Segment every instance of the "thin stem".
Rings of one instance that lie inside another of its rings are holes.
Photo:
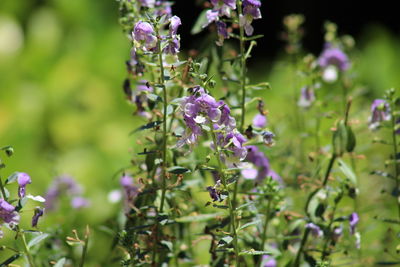
[[[393,109],[392,110],[392,115],[391,113],[392,123],[392,140],[393,144],[394,170],[394,178],[396,182],[396,187],[397,195],[400,188],[399,174],[399,170],[397,160],[398,151],[397,148],[396,126],[396,122]],[[400,204],[399,197],[396,198],[396,199],[398,207],[398,214],[400,220]]]
[[[235,222],[234,209],[228,192],[227,202],[228,202],[230,221],[231,226],[233,233],[234,250],[235,254],[236,262],[236,266],[239,266],[239,255],[238,240],[236,230]],[[214,131],[213,128],[212,122],[210,122],[210,130],[216,152],[216,156],[218,165],[218,171],[220,175],[222,183],[225,189],[228,190],[225,174],[224,172],[222,163],[220,157],[220,151],[217,142],[216,136]]]
[[[165,83],[164,74],[164,70],[162,54],[161,47],[161,38],[158,33],[158,29],[157,31],[157,36],[158,40],[157,42],[158,54],[160,69],[160,83],[163,89],[163,136],[162,159],[162,192],[160,205],[160,209],[159,209],[161,213],[163,212],[165,200],[166,190],[166,164],[167,142],[167,103],[168,105],[167,98],[167,93]]]
[[[294,264],[293,266],[296,267],[300,266],[300,258],[303,251],[309,235],[311,229],[307,228],[306,228],[303,235],[300,247],[297,253]],[[329,162],[325,175],[323,183],[322,188],[326,186],[328,181],[329,181],[329,176],[332,170],[334,164],[337,157],[336,154],[333,153]],[[313,191],[308,198],[305,209],[307,213],[309,203],[311,202],[311,198],[320,190],[318,189],[314,191]]]
[[[82,267],[84,266],[85,261],[87,253],[88,246],[89,240],[89,228],[87,225],[86,229],[85,238],[85,242],[83,247],[81,259],[80,264],[79,266]]]
[[[264,245],[266,241],[267,237],[267,232],[268,226],[270,219],[270,211],[271,207],[272,199],[269,199],[268,201],[266,214],[265,215],[264,227],[263,229],[261,241],[260,248],[259,250],[262,251],[264,250]],[[262,267],[262,258],[260,255],[259,262],[260,267]]]
[[[240,125],[239,129],[242,133],[244,128],[245,123],[245,119],[246,109],[245,105],[246,91],[246,76],[245,78],[246,70],[246,61],[245,48],[244,31],[243,24],[242,26],[239,22],[240,46],[240,64],[241,68],[240,79],[240,84],[242,93],[241,106],[241,114]],[[242,12],[242,4],[240,0],[235,1],[237,2],[238,12],[239,16],[243,15]]]
[[[330,236],[326,236],[325,240],[326,239],[321,256],[321,259],[323,262],[330,253],[329,248],[329,244],[331,240],[331,238],[330,240],[331,234]],[[334,208],[332,212],[332,216],[328,226],[328,229],[331,230],[332,225],[334,222],[334,215],[335,215],[338,204],[339,203],[335,203],[335,204]]]
[[[37,265],[35,265],[32,257],[29,251],[29,249],[27,245],[25,236],[24,232],[20,232],[21,237],[23,245],[24,250],[28,260],[29,264],[30,267],[34,267]]]

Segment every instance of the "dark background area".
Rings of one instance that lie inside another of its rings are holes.
[[[305,15],[306,20],[304,25],[305,33],[303,43],[306,50],[318,54],[322,48],[323,42],[323,28],[324,22],[328,20],[337,23],[340,34],[349,34],[358,39],[359,36],[367,31],[368,26],[376,24],[384,26],[391,31],[396,34],[400,33],[399,10],[396,6],[396,1],[383,1],[377,2],[342,0],[328,1],[314,0],[302,1],[281,0],[277,1],[262,1],[262,6],[261,10],[263,18],[253,22],[255,30],[255,34],[262,34],[266,37],[258,40],[258,45],[255,49],[253,55],[271,59],[275,57],[283,48],[283,43],[280,39],[280,34],[283,30],[282,21],[283,17],[289,14],[298,13]],[[183,40],[182,47],[187,48],[192,47],[202,36],[190,36],[190,29],[196,20],[198,15],[203,9],[201,1],[195,1],[179,0],[175,2],[173,12],[181,18],[183,22],[180,32]]]

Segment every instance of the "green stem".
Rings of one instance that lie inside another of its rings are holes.
[[[267,237],[267,232],[268,226],[270,219],[270,211],[271,207],[272,199],[269,199],[267,206],[267,210],[265,216],[264,227],[263,229],[261,242],[260,247],[260,249],[258,250],[263,251],[264,249],[264,245],[266,241]],[[260,256],[259,261],[259,263],[260,267],[262,267],[262,256]]]
[[[321,261],[323,261],[327,258],[326,257],[330,255],[329,246],[329,242],[330,244],[332,233],[330,236],[326,236],[325,239],[325,243],[322,252],[321,257]],[[331,229],[332,225],[334,221],[334,217],[337,207],[338,203],[335,203],[334,209],[333,210],[331,219],[328,226],[329,232]]]
[[[397,194],[400,187],[399,174],[399,170],[397,160],[398,151],[397,148],[396,126],[396,120],[394,114],[393,107],[392,109],[391,115],[392,121],[392,137],[393,147],[394,171],[394,176],[396,184],[396,188]],[[400,220],[400,201],[399,197],[396,198],[398,209],[398,214]]]
[[[242,93],[241,106],[241,113],[240,126],[239,128],[240,132],[243,132],[245,123],[245,119],[246,109],[245,105],[246,91],[246,76],[245,78],[246,70],[246,60],[245,49],[244,30],[243,25],[238,24],[241,26],[239,27],[240,41],[240,64],[241,68],[240,79],[240,84]],[[235,1],[237,2],[238,12],[239,16],[242,15],[242,4],[240,0]]]
[[[85,237],[85,242],[83,247],[81,259],[79,267],[83,267],[84,265],[87,253],[88,246],[89,240],[89,229],[87,225]]]
[[[164,69],[162,56],[161,43],[161,38],[159,34],[157,29],[157,34],[158,42],[157,40],[158,56],[160,68],[160,83],[163,89],[163,136],[162,159],[162,193],[161,197],[160,208],[159,210],[162,214],[164,207],[166,191],[166,164],[167,142],[167,93],[165,84],[164,73]]]
[[[23,245],[24,250],[28,260],[29,264],[30,267],[34,267],[37,265],[35,265],[32,257],[29,251],[29,249],[26,242],[25,234],[22,232],[20,232],[21,237]]]
[[[231,197],[229,195],[229,191],[228,194],[227,200],[229,209],[230,223],[233,233],[234,250],[235,254],[236,262],[236,266],[239,266],[239,256],[238,239],[236,231],[235,221],[234,210],[232,203]],[[216,151],[216,155],[218,166],[218,171],[220,175],[222,183],[226,191],[228,189],[225,174],[223,168],[222,162],[221,162],[219,146],[218,145],[216,136],[214,131],[213,128],[212,122],[210,122],[210,130],[212,137],[214,146]]]
[[[307,228],[306,228],[303,235],[300,247],[297,253],[293,267],[299,267],[300,265],[300,258],[303,251],[309,235],[311,229]],[[323,183],[322,188],[325,187],[329,179],[329,176],[332,170],[334,164],[337,157],[336,154],[332,154],[331,158],[328,165],[325,175]],[[305,211],[307,212],[309,203],[311,202],[311,198],[320,190],[318,189],[317,189],[310,194],[306,203]]]

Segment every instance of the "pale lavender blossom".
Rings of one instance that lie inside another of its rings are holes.
[[[314,91],[311,87],[309,87],[306,86],[301,89],[301,93],[300,98],[298,102],[298,106],[302,107],[307,108],[311,106],[315,100],[315,96]]]
[[[211,4],[213,5],[213,10],[217,11],[219,14],[219,16],[225,16],[230,17],[231,10],[235,10],[236,8],[236,0],[211,0]]]
[[[227,136],[219,135],[218,136],[218,141],[220,146],[226,149],[231,151],[234,155],[227,155],[229,156],[223,159],[229,160],[227,161],[229,162],[234,162],[241,161],[245,159],[247,155],[247,147],[243,145],[247,141],[245,137],[240,133],[236,130],[229,132],[225,135]]]
[[[267,123],[267,119],[265,115],[258,113],[253,119],[252,123],[254,127],[260,128],[264,128],[265,127]]]
[[[240,15],[240,25],[243,26],[246,33],[246,35],[250,36],[254,33],[254,29],[251,24],[252,23],[254,19],[258,19],[262,18],[260,10],[261,2],[257,0],[244,0],[243,3],[243,15]]]
[[[353,212],[349,217],[350,231],[353,236],[355,233],[355,229],[359,221],[359,217],[357,213],[355,212]]]
[[[29,175],[25,173],[20,172],[18,175],[17,181],[19,186],[18,191],[18,195],[21,199],[22,198],[25,196],[26,192],[26,186],[27,184],[31,184],[31,179]]]
[[[336,242],[338,242],[339,238],[341,237],[343,233],[343,229],[342,225],[335,227],[333,231],[333,240]]]
[[[9,224],[13,224],[15,225],[19,223],[19,218],[20,220],[19,214],[15,211],[15,207],[13,206],[3,199],[0,199],[0,225],[2,221],[5,223]]]
[[[182,25],[181,20],[178,16],[174,16],[169,19],[170,24],[169,27],[169,33],[171,36],[176,35],[179,27],[180,26]]]
[[[319,237],[323,236],[323,232],[319,226],[313,223],[308,223],[307,225],[306,223],[306,228],[310,229],[311,233],[314,237]]]
[[[139,188],[135,185],[133,181],[133,177],[131,177],[131,176],[126,174],[121,177],[120,182],[121,186],[123,187],[127,203],[131,203],[135,200],[139,193]]]
[[[150,23],[141,21],[140,21],[135,24],[134,31],[132,32],[133,38],[137,42],[142,45],[142,46],[145,51],[149,51],[155,48],[157,44],[157,37],[155,36],[155,32],[153,27]]]
[[[218,11],[212,10],[211,9],[206,12],[207,23],[204,25],[203,26],[204,29],[206,27],[213,22],[217,21],[219,19],[219,15]]]
[[[372,131],[373,130],[377,129],[383,121],[389,121],[391,118],[391,113],[390,106],[388,102],[382,99],[377,99],[375,100],[374,100],[371,106],[371,116],[369,119],[369,127]]]
[[[85,198],[80,196],[76,196],[71,199],[71,206],[75,209],[80,209],[86,207],[88,207],[90,205],[89,201]]]

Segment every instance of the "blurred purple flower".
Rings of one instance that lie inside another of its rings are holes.
[[[372,131],[373,130],[377,129],[382,121],[387,121],[391,119],[391,113],[390,106],[388,102],[382,99],[377,99],[375,100],[374,100],[371,106],[371,116],[369,119],[369,127]]]
[[[311,233],[314,237],[319,237],[323,236],[323,232],[318,225],[317,225],[313,223],[308,223],[307,225],[306,223],[306,228],[310,229]]]
[[[62,175],[58,177],[57,177],[50,186],[46,194],[45,200],[46,198],[45,206],[46,210],[50,211],[55,210],[56,207],[60,197],[65,194],[65,195],[75,197],[73,196],[78,196],[82,193],[82,189],[80,185],[77,184],[75,180],[71,177],[67,175]]]
[[[240,16],[240,26],[243,26],[246,33],[246,35],[250,36],[254,33],[254,29],[251,24],[252,23],[254,19],[258,19],[262,18],[261,13],[259,8],[261,7],[261,2],[257,0],[244,0],[243,3],[243,15]]]
[[[338,242],[339,238],[341,237],[343,233],[343,229],[342,225],[335,227],[333,231],[333,240],[336,242]]]
[[[148,99],[146,95],[147,94],[143,94],[140,92],[153,92],[153,88],[150,86],[146,80],[139,80],[137,83],[136,93],[134,97],[134,99],[137,109],[137,113],[141,116],[146,117],[146,113],[145,111],[144,104]]]
[[[212,10],[208,10],[206,13],[207,23],[204,25],[203,26],[204,29],[206,27],[213,22],[217,21],[219,19],[219,15],[218,11]]]
[[[120,183],[124,190],[124,191],[126,198],[127,203],[130,203],[134,201],[139,193],[139,189],[138,187],[134,185],[133,179],[134,178],[129,175],[123,175],[120,180]]]
[[[218,201],[220,201],[221,203],[222,199],[221,200],[220,195],[214,187],[208,186],[206,189],[208,190],[211,198],[212,198],[213,202]]]
[[[261,134],[263,138],[264,142],[267,146],[270,146],[274,144],[274,140],[273,139],[275,138],[275,134],[269,131],[263,131]]]
[[[76,196],[72,198],[71,202],[71,206],[75,209],[79,209],[90,206],[89,205],[89,201],[85,198],[80,196]]]
[[[169,40],[167,45],[163,50],[164,53],[167,54],[175,55],[179,53],[180,46],[180,42],[178,38],[177,39],[176,37],[170,40]]]
[[[243,144],[247,141],[246,139],[242,134],[237,131],[231,131],[226,134],[226,136],[219,135],[218,138],[219,144],[220,146],[233,152],[233,157],[231,156],[228,157],[228,161],[232,162],[241,161],[245,159],[247,155],[247,147]]]
[[[153,26],[150,23],[146,22],[140,21],[135,24],[134,30],[132,34],[133,35],[133,39],[142,45],[145,51],[148,51],[155,48],[157,44],[157,40]]]
[[[19,214],[15,211],[15,207],[13,206],[3,199],[0,199],[0,222],[3,221],[6,223],[11,224],[18,224],[20,219]]]
[[[318,59],[318,63],[320,67],[325,68],[331,65],[335,66],[337,68],[341,71],[344,71],[348,69],[350,65],[349,60],[347,56],[343,51],[336,47],[333,47],[330,43],[326,43],[323,51]]]
[[[32,227],[36,227],[38,223],[39,218],[44,215],[44,209],[40,207],[36,207],[34,213],[33,218],[32,216],[32,221],[31,223]]]
[[[224,42],[224,40],[229,38],[229,35],[227,30],[227,26],[225,22],[220,21],[216,21],[217,30],[218,38],[218,39],[216,43],[218,46],[222,46]]]
[[[355,233],[355,229],[359,221],[359,217],[357,213],[355,212],[353,212],[349,217],[350,231],[353,236]]]
[[[25,173],[20,172],[18,175],[17,181],[19,186],[18,190],[18,194],[19,198],[23,198],[25,196],[26,190],[26,186],[27,184],[31,184],[31,179],[29,175]]]
[[[166,15],[168,17],[170,17],[172,15],[172,11],[171,7],[172,3],[168,1],[157,1],[155,5],[157,9],[155,12],[156,17],[157,16],[161,16]]]
[[[267,119],[265,115],[258,113],[253,119],[252,123],[254,127],[260,128],[264,128],[265,127],[267,123]]]
[[[265,267],[278,267],[277,262],[272,256],[268,255],[263,255],[262,260],[262,266]]]
[[[314,91],[312,88],[306,86],[301,89],[301,94],[300,98],[298,102],[298,106],[306,108],[310,107],[315,100],[315,96]]]

